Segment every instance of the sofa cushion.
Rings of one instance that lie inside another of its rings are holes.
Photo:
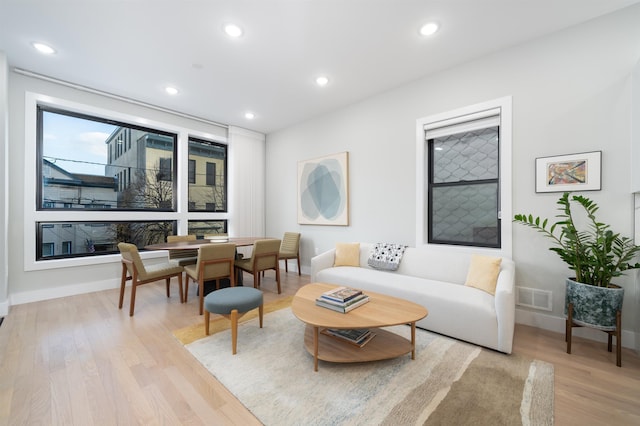
[[[376,243],[371,251],[370,255],[367,262],[369,266],[378,269],[389,270],[393,271],[397,270],[403,255],[407,247],[406,245],[389,243]]]
[[[334,266],[353,266],[358,267],[360,264],[360,243],[337,243],[336,246],[335,255]]]
[[[500,269],[502,258],[478,255],[472,255],[465,285],[468,286],[477,288],[486,292],[492,295],[495,295],[496,284]]]

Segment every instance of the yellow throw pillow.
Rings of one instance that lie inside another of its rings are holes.
[[[495,291],[502,258],[478,255],[472,255],[469,269],[465,285],[477,288],[495,296]]]
[[[360,267],[360,243],[336,243],[334,266],[353,266]]]

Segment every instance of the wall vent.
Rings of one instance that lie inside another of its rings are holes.
[[[552,291],[544,290],[522,287],[516,286],[516,305],[547,311],[552,311]]]

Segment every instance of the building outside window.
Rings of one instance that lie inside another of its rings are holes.
[[[189,204],[189,211],[227,212],[227,145],[195,138],[189,138],[189,163],[193,162],[193,182],[190,173],[188,190]]]
[[[176,176],[180,169],[177,165],[177,135],[162,130],[143,127],[41,105],[37,105],[37,163],[38,181],[36,210],[43,212],[70,209],[76,212],[85,211],[80,220],[68,220],[64,222],[41,220],[36,223],[36,260],[66,257],[76,257],[117,253],[117,243],[121,241],[132,242],[140,248],[166,240],[166,236],[177,233],[177,220],[142,220],[137,219],[105,221],[97,218],[100,212],[177,211],[175,192]],[[184,208],[197,211],[226,211],[226,145],[198,139],[189,139],[189,160],[183,169],[188,172],[189,188],[189,201]],[[227,220],[199,220],[193,229],[203,235],[226,232]],[[60,253],[55,253],[55,246],[61,247]],[[214,185],[206,185],[213,179]]]

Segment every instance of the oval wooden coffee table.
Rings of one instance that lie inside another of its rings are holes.
[[[411,358],[415,360],[415,323],[428,315],[428,311],[422,306],[406,300],[377,293],[365,291],[369,298],[369,302],[345,314],[315,305],[315,300],[325,292],[339,286],[322,283],[311,283],[299,289],[292,301],[292,311],[296,317],[306,324],[304,343],[307,350],[314,358],[314,370],[318,372],[318,360],[341,363],[373,361],[394,358],[411,352]],[[319,332],[324,328],[343,329],[369,329],[377,335],[364,346],[360,347]],[[411,327],[411,340],[380,328],[408,323]]]

